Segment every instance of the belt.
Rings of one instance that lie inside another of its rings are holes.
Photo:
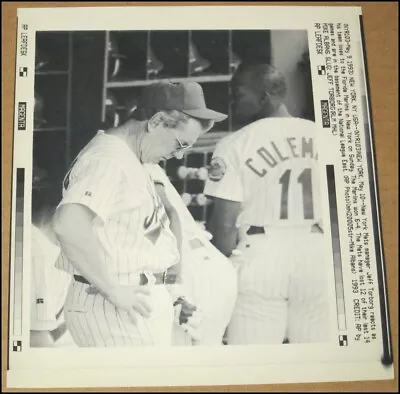
[[[248,235],[265,234],[266,232],[264,227],[260,226],[250,226],[250,227],[247,232],[247,236]],[[310,231],[313,232],[318,232],[323,233],[323,231],[321,227],[320,227],[318,223],[316,223],[311,226],[310,227]]]
[[[152,275],[154,276],[155,280],[155,284],[174,284],[176,281],[177,275],[168,273],[165,271],[166,272],[158,273],[153,273]],[[81,283],[85,284],[90,285],[90,282],[86,280],[86,278],[80,275],[74,275],[74,280]],[[147,277],[144,273],[141,273],[139,277],[139,285],[146,285],[149,281]]]
[[[247,235],[264,234],[265,234],[265,230],[264,227],[260,226],[250,226],[250,227],[247,232]]]

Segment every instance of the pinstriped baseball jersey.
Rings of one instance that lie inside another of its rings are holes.
[[[204,193],[213,196],[242,203],[241,224],[261,226],[265,225],[290,227],[308,225],[315,222],[319,217],[320,213],[319,198],[315,197],[319,194],[319,183],[315,163],[317,156],[314,122],[298,118],[266,118],[255,122],[249,125],[220,141],[214,152],[209,177],[206,183]]]
[[[71,280],[71,276],[66,273],[62,270],[56,268],[55,263],[60,253],[60,248],[52,242],[43,234],[41,230],[34,225],[31,225],[31,266],[32,270],[31,275],[31,326],[31,330],[54,330],[58,325],[56,316],[63,307]]]
[[[110,275],[114,276],[120,284],[135,284],[139,271],[162,272],[178,262],[179,254],[175,237],[169,228],[169,221],[151,178],[144,172],[141,164],[126,143],[117,137],[100,130],[79,154],[73,163],[63,182],[63,198],[59,205],[70,203],[83,204],[96,214],[95,228],[104,251],[105,261]],[[56,264],[65,270],[79,274],[62,255]]]

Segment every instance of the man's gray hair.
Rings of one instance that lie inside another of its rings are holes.
[[[145,109],[136,109],[133,113],[131,117],[132,118],[139,121],[143,121],[148,120],[157,113],[159,112],[163,114],[163,120],[166,127],[176,127],[180,123],[187,123],[191,117],[177,110],[164,110],[152,108],[147,108]]]
[[[145,108],[147,109],[136,109],[131,116],[131,118],[139,121],[143,121],[148,120],[157,113],[160,112],[162,116],[163,123],[166,128],[172,128],[176,129],[181,124],[187,124],[192,117],[180,111],[176,110],[167,110],[151,109]],[[214,122],[210,120],[196,119],[200,122],[203,129],[208,131],[212,127]]]

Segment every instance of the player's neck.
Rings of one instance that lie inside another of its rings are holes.
[[[281,104],[268,116],[270,117],[279,118],[283,118],[292,117],[292,116],[289,112],[285,104]]]
[[[106,132],[122,139],[139,159],[141,161],[142,154],[141,149],[143,139],[145,132],[145,122],[142,122],[134,120],[130,120],[122,125],[118,127],[111,129]]]

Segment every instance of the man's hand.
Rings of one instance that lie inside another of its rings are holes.
[[[200,340],[202,336],[202,329],[201,324],[203,317],[202,312],[194,305],[190,303],[187,299],[183,297],[179,297],[173,305],[175,310],[175,323],[180,326],[195,340]]]
[[[137,324],[137,313],[145,318],[149,318],[151,314],[152,310],[149,297],[150,291],[146,285],[138,286],[131,286],[117,286],[110,291],[105,296],[114,306],[127,312],[133,324]],[[95,294],[100,292],[93,285],[87,289],[87,294]]]

